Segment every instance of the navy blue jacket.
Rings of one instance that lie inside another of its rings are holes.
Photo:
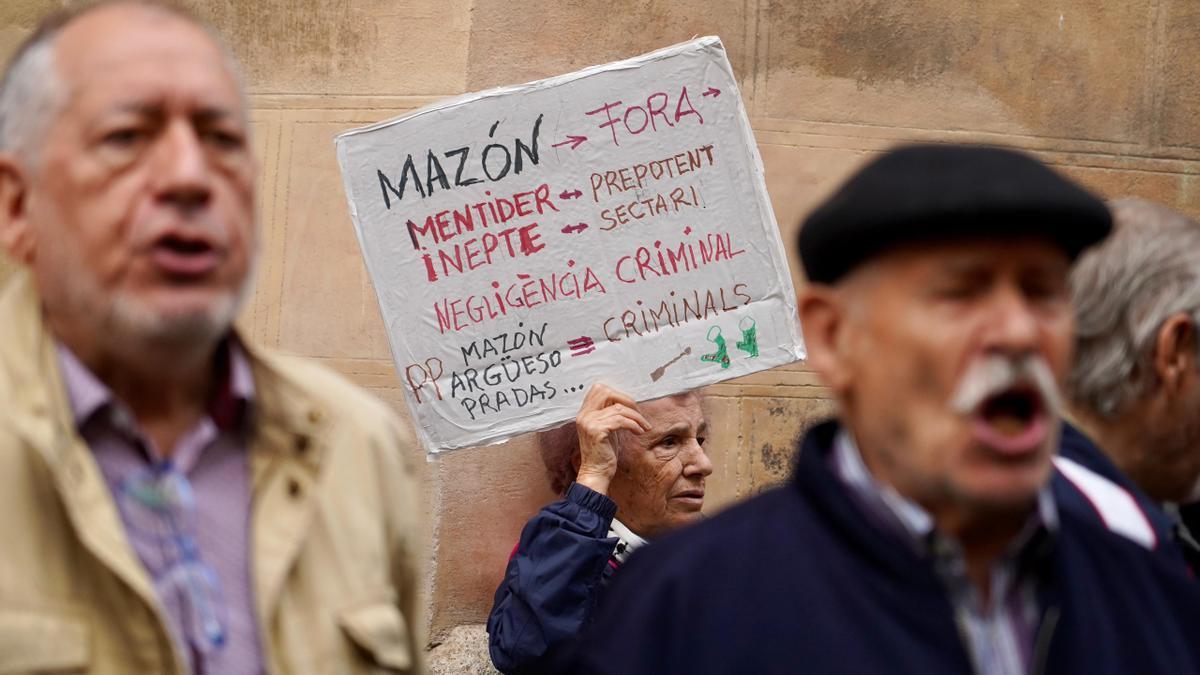
[[[1166,512],[1113,463],[1103,450],[1081,431],[1069,423],[1064,421],[1060,440],[1060,455],[1102,476],[1120,487],[1134,499],[1154,530],[1157,538],[1156,552],[1171,561],[1189,565],[1194,571],[1200,561],[1200,550],[1181,538],[1178,526]],[[1104,522],[1091,500],[1057,472],[1053,485],[1056,497],[1062,508],[1077,510],[1080,514],[1093,516]]]
[[[550,672],[559,668],[556,661],[587,624],[601,592],[618,565],[611,558],[618,540],[607,536],[618,506],[608,497],[576,483],[570,486],[564,498],[545,507],[527,523],[497,591],[487,626],[491,659],[496,668],[504,673],[527,673]]]
[[[827,421],[806,435],[794,480],[697,525],[669,535],[633,555],[614,582],[565,672],[635,675],[702,674],[970,674],[973,668],[943,585],[931,561],[879,532],[864,516],[827,464],[837,425]],[[1200,672],[1200,643],[1193,635],[1200,622],[1200,590],[1173,566],[1091,521],[1061,510],[1052,550],[1039,558],[1043,615],[1039,623],[1034,672],[1058,675],[1184,675]]]

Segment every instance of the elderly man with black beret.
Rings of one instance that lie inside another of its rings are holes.
[[[794,480],[633,556],[611,590],[573,663],[579,673],[876,673],[1022,675],[1033,673],[1195,673],[1200,667],[1200,652],[1192,632],[1200,619],[1197,591],[1178,568],[1074,508],[1060,508],[1053,476],[1059,430],[1057,390],[1070,368],[1073,318],[1067,281],[1072,260],[1110,232],[1110,216],[1102,202],[1025,154],[995,148],[948,146],[902,147],[870,163],[809,217],[798,240],[807,280],[798,304],[811,365],[839,402],[839,417],[813,428],[803,439]]]

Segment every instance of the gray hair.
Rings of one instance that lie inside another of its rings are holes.
[[[1158,332],[1166,318],[1181,312],[1190,314],[1194,326],[1200,326],[1200,223],[1162,205],[1126,197],[1109,203],[1114,217],[1114,231],[1107,241],[1085,253],[1072,271],[1071,282],[1077,317],[1076,355],[1068,386],[1071,400],[1085,411],[1102,418],[1110,417],[1146,394],[1154,383],[1153,352]]]
[[[37,154],[32,151],[44,136],[51,122],[57,115],[66,98],[65,88],[54,64],[54,40],[67,21],[61,21],[59,15],[55,15],[40,26],[21,46],[10,61],[0,85],[0,151],[14,153],[26,160],[34,160]]]
[[[38,159],[37,148],[68,98],[66,88],[55,65],[54,50],[56,39],[66,27],[77,19],[98,9],[113,5],[132,5],[163,12],[203,30],[225,54],[227,66],[238,85],[239,94],[243,99],[243,109],[247,109],[240,70],[236,59],[221,36],[200,18],[180,6],[159,0],[101,0],[80,5],[48,15],[20,46],[10,60],[0,83],[0,152],[12,152],[23,160],[32,162]]]

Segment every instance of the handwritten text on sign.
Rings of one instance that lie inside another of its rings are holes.
[[[379,300],[396,364],[423,441],[431,451],[495,442],[572,418],[588,385],[601,379],[644,401],[795,361],[802,353],[790,276],[763,182],[761,165],[722,43],[711,36],[624,61],[526,85],[473,94],[337,137],[337,152],[356,230]]]

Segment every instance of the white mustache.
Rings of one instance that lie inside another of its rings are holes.
[[[1061,403],[1056,381],[1050,368],[1042,357],[1033,355],[1015,357],[999,354],[989,354],[974,360],[962,377],[951,399],[950,405],[955,412],[966,415],[974,411],[988,398],[1018,385],[1027,385],[1036,391],[1048,413],[1057,416]]]

